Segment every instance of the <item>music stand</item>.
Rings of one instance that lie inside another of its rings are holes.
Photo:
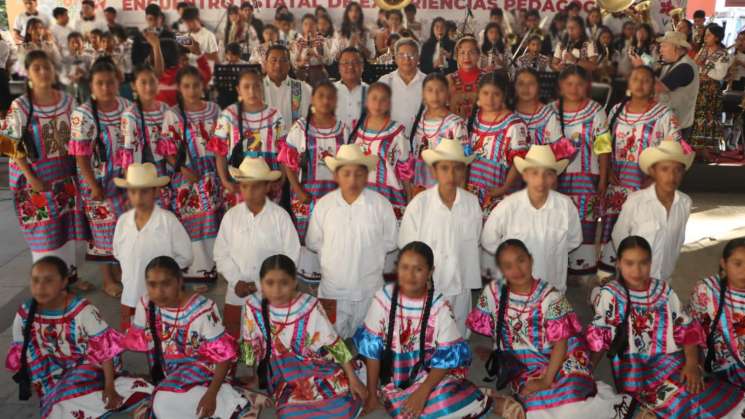
[[[362,77],[363,81],[369,84],[379,80],[379,78],[396,70],[397,66],[394,64],[369,64],[365,66]]]
[[[237,101],[236,87],[238,84],[239,75],[246,70],[253,70],[261,75],[261,66],[258,64],[216,64],[214,67],[214,84],[218,94],[217,102],[220,107],[224,108]]]
[[[539,80],[539,96],[541,100],[545,103],[547,103],[557,99],[558,95],[557,90],[558,77],[558,73],[549,71],[549,72],[538,72]]]

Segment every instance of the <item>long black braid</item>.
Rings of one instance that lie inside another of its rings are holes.
[[[565,80],[571,76],[575,75],[579,77],[586,82],[590,81],[589,80],[589,75],[587,71],[583,67],[576,65],[568,65],[561,71],[558,77],[558,81],[561,82]],[[562,137],[566,137],[565,131],[564,108],[564,99],[562,95],[559,95],[558,104],[558,115],[560,123],[561,129]]]
[[[259,389],[268,390],[272,375],[271,360],[272,345],[271,338],[271,322],[269,312],[268,301],[266,298],[262,298],[261,305],[261,313],[264,326],[266,330],[265,342],[266,346],[264,356],[258,365],[257,370],[259,381]]]
[[[139,118],[140,126],[141,126],[143,142],[142,159],[141,163],[145,163],[147,162],[154,163],[155,161],[150,144],[150,140],[147,133],[148,128],[146,122],[144,109],[140,98],[136,94],[135,103]],[[140,75],[149,72],[154,74],[153,68],[146,64],[134,70],[133,76],[135,81],[137,80]]]
[[[20,368],[18,372],[14,374],[13,379],[19,386],[19,400],[28,400],[31,396],[31,382],[30,371],[28,365],[27,351],[31,340],[31,332],[37,311],[38,303],[33,297],[30,301],[28,310],[22,333],[23,339],[21,350]]]
[[[243,121],[243,113],[244,111],[242,102],[240,99],[235,102],[238,133],[239,137],[236,143],[230,153],[229,160],[229,164],[234,167],[239,167],[245,155],[245,151],[243,145],[244,138]],[[260,79],[260,75],[250,68],[241,72],[238,78],[238,83],[246,77],[256,77]]]
[[[156,307],[153,301],[148,302],[148,324],[153,342],[153,350],[154,352],[152,362],[150,369],[151,378],[156,385],[165,378],[162,362],[163,356],[160,336],[156,326]]]
[[[410,150],[414,151],[414,138],[416,134],[418,126],[424,113],[425,109],[425,105],[422,100],[422,102],[420,105],[415,118],[409,134]]]
[[[411,386],[412,383],[415,382],[421,370],[425,368],[425,354],[426,332],[428,325],[434,294],[434,285],[430,283],[425,304],[423,316],[421,321],[419,341],[419,359],[412,369],[407,380],[401,383],[401,388],[405,389]]]
[[[387,328],[385,346],[381,357],[380,366],[380,383],[384,386],[391,382],[393,371],[393,352],[392,345],[394,330],[396,312],[398,303],[399,287],[397,283],[393,287],[391,298],[391,306],[390,308]]]
[[[95,135],[93,137],[95,153],[99,163],[105,163],[107,160],[107,151],[101,135],[103,131],[101,126],[97,100],[95,97],[91,97],[90,102],[91,110],[94,120]],[[102,56],[97,59],[91,67],[89,74],[90,80],[92,81],[97,73],[108,73],[113,74],[115,78],[118,77],[118,70],[110,56]]]

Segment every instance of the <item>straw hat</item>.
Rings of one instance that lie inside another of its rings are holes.
[[[686,170],[690,169],[695,157],[695,151],[685,149],[682,143],[672,140],[663,140],[658,146],[648,148],[642,151],[639,158],[639,166],[643,173],[649,174],[649,169],[655,164],[661,161],[673,161],[678,162],[684,165]]]
[[[565,170],[569,163],[569,159],[557,160],[550,146],[548,145],[532,145],[524,158],[517,156],[514,159],[514,164],[519,173],[523,173],[527,168],[542,168],[554,170],[558,174],[562,173]]]
[[[277,170],[271,170],[266,161],[262,158],[245,157],[238,168],[230,166],[229,168],[229,173],[238,183],[245,183],[265,181],[272,182],[281,178],[281,172]]]
[[[476,156],[474,155],[466,156],[462,145],[459,141],[451,139],[443,139],[433,151],[429,149],[422,151],[422,157],[427,165],[431,166],[440,161],[451,161],[460,162],[468,165],[472,163]]]
[[[608,12],[613,13],[619,12],[623,11],[627,9],[633,4],[635,0],[596,0],[596,6]]]
[[[378,160],[378,156],[372,155],[365,155],[359,145],[355,144],[347,144],[340,147],[335,157],[329,156],[325,157],[324,161],[328,167],[333,172],[335,172],[337,168],[347,165],[359,165],[367,167],[370,172],[377,168]]]
[[[129,165],[126,171],[126,178],[114,178],[115,185],[120,188],[131,189],[161,187],[166,185],[170,182],[170,178],[167,176],[158,176],[156,166],[150,162],[142,164],[136,163]]]
[[[674,45],[680,47],[687,49],[691,49],[691,45],[686,41],[686,35],[680,32],[674,31],[666,31],[663,37],[659,37],[655,40],[659,43],[667,42]]]

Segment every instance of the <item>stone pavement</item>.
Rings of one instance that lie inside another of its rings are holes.
[[[723,241],[745,234],[745,194],[692,194],[694,209],[688,226],[686,245],[677,267],[672,286],[686,303],[690,292],[695,281],[716,271]],[[27,289],[30,254],[18,228],[9,191],[0,189],[0,280],[0,353],[4,359],[11,336],[10,326],[19,304],[30,296]],[[24,403],[17,399],[17,387],[5,369],[0,372],[0,410],[2,417],[18,419],[38,417],[37,398]],[[86,263],[80,269],[81,277],[92,281],[99,289],[86,295],[102,312],[105,319],[115,326],[119,322],[119,303],[100,292],[101,281],[96,264]],[[591,319],[591,311],[587,302],[588,288],[580,283],[576,283],[568,289],[568,296],[585,324]],[[125,363],[130,370],[136,373],[147,373],[145,358],[142,354],[125,354]],[[484,373],[483,360],[475,359],[469,375],[474,382],[484,384],[482,380]],[[223,305],[225,284],[221,280],[207,295]],[[598,378],[612,385],[608,363],[603,361],[597,374]],[[490,346],[490,340],[474,334],[470,339],[471,347]],[[369,418],[385,418],[384,414],[378,412]],[[261,418],[274,417],[271,411],[266,411]],[[474,302],[478,296],[474,293]]]

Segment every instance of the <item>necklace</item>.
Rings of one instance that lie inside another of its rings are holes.
[[[177,328],[181,310],[181,303],[179,303],[176,313],[175,319],[172,327],[168,331],[162,314],[162,312],[160,317],[162,326],[161,337],[161,341],[164,342],[170,340]]]
[[[486,151],[483,150],[484,144],[489,137],[494,137],[494,133],[499,130],[493,129],[497,122],[505,111],[501,109],[501,111],[496,112],[494,116],[490,122],[488,122],[487,128],[483,135],[479,135],[477,140],[474,146],[474,151],[481,151],[483,155],[486,155]],[[480,122],[480,116],[477,116],[477,118]]]
[[[385,133],[390,121],[390,117],[387,117],[385,121],[384,122],[383,127],[381,130],[377,131],[376,132],[375,136],[371,139],[369,140],[365,138],[365,141],[370,143],[374,142],[380,138],[382,138],[381,134]],[[366,117],[365,123],[363,127],[363,130],[366,134],[368,131],[368,124],[370,119]]]
[[[625,105],[624,112],[627,115],[627,124],[631,126],[632,133],[631,134],[627,141],[627,148],[630,148],[635,143],[636,139],[636,124],[641,121],[654,105],[656,103],[653,101],[648,101],[646,109],[633,121],[628,117],[631,113],[629,109],[629,105],[628,103]]]
[[[402,297],[401,295],[398,296],[399,316],[399,342],[403,348],[405,343],[410,343],[411,339],[415,332],[420,332],[422,327],[427,327],[422,325],[425,307],[428,302],[425,294],[424,302],[416,327],[414,328],[409,327],[408,329],[404,329],[403,302]]]
[[[428,135],[426,131],[426,118],[422,123],[422,140],[420,146],[420,150],[418,154],[421,157],[421,151],[429,148],[430,139],[437,137],[445,122],[447,115],[442,118],[439,124],[436,129],[432,135]]]
[[[533,121],[533,120],[538,113],[543,107],[542,107],[540,102],[538,102],[535,106],[535,108],[531,114],[529,114],[529,115],[529,119],[526,120],[524,117],[523,119],[526,125],[529,126]],[[528,114],[522,114],[521,112],[521,116],[524,115],[528,115]]]
[[[523,322],[521,318],[523,314],[527,312],[530,306],[530,302],[532,301],[533,295],[537,288],[537,281],[534,281],[531,290],[522,306],[519,311],[515,310],[518,313],[514,316],[509,315],[510,302],[509,295],[512,291],[508,294],[506,303],[509,322],[512,327],[512,334],[515,335],[519,334],[523,327]]]
[[[287,327],[290,313],[295,301],[294,297],[288,304],[287,310],[285,316],[284,321],[277,326],[276,331],[271,333],[275,336],[275,337],[281,334],[282,331]],[[271,330],[271,323],[269,326],[270,332]],[[270,314],[270,324],[271,322],[271,312]]]

